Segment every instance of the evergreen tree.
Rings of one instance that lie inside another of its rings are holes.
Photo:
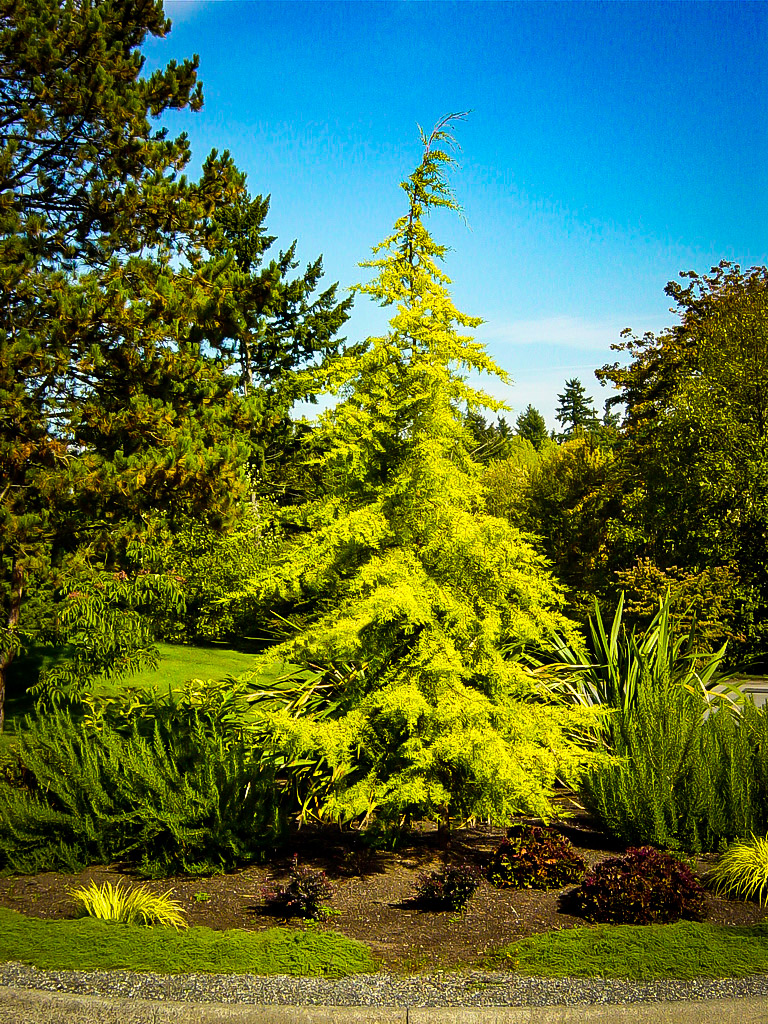
[[[353,298],[336,301],[336,284],[313,297],[322,275],[322,256],[307,266],[302,276],[290,279],[290,272],[297,268],[295,239],[286,251],[264,262],[276,238],[266,233],[265,224],[271,197],[249,196],[245,175],[238,171],[228,153],[219,156],[214,150],[206,161],[204,173],[209,180],[230,180],[225,202],[215,203],[198,222],[199,241],[189,256],[191,270],[207,282],[189,319],[190,338],[228,357],[238,373],[241,393],[259,408],[251,435],[252,455],[252,483],[262,494],[285,484],[283,473],[298,445],[298,432],[289,414],[296,401],[314,401],[315,375],[304,371],[319,358],[335,355],[344,339],[336,336],[350,314]]]
[[[172,141],[150,128],[150,115],[202,103],[194,60],[172,65],[142,80],[139,46],[147,34],[162,35],[169,29],[160,3],[70,3],[5,0],[0,5],[0,117],[3,127],[0,167],[0,592],[4,615],[0,640],[0,729],[7,668],[19,646],[23,597],[32,595],[31,609],[39,610],[41,595],[53,588],[56,536],[77,533],[98,489],[98,455],[80,461],[85,443],[71,427],[70,416],[85,398],[84,378],[101,363],[93,334],[111,334],[121,316],[129,330],[132,315],[142,309],[126,295],[120,255],[154,248],[169,223],[185,224],[187,187],[175,172],[189,157],[185,137]],[[143,490],[131,440],[115,449],[114,470],[105,488],[128,495]],[[110,638],[102,637],[102,651],[120,649],[119,622],[113,622]],[[157,577],[154,589],[173,599],[171,582]],[[141,359],[136,352],[122,363],[124,377]],[[180,488],[198,478],[199,465],[191,465]],[[106,289],[96,288],[97,270],[109,276]],[[112,517],[106,509],[101,532],[110,532]],[[137,593],[125,596],[128,604],[143,600]],[[209,382],[201,382],[196,398],[205,393]],[[128,613],[121,625],[134,621]]]
[[[565,430],[559,435],[559,440],[565,440],[580,432],[589,432],[595,430],[599,425],[597,413],[592,403],[592,398],[587,396],[584,386],[578,378],[573,378],[565,382],[564,392],[558,395],[558,405],[556,411],[556,418]]]
[[[293,663],[325,667],[329,696],[326,718],[318,724],[283,717],[274,722],[275,733],[292,757],[304,756],[326,766],[327,788],[316,813],[338,820],[377,818],[391,826],[417,817],[506,820],[516,811],[549,814],[548,790],[558,772],[571,776],[587,755],[568,738],[576,708],[553,707],[533,699],[530,680],[514,657],[503,655],[528,643],[545,643],[554,630],[571,628],[558,611],[563,597],[540,556],[514,526],[483,513],[482,467],[470,457],[474,444],[461,410],[499,406],[492,398],[468,386],[461,371],[500,372],[482,347],[459,330],[478,326],[480,320],[457,311],[446,288],[450,281],[438,265],[447,251],[430,237],[423,218],[434,208],[458,209],[441,167],[452,159],[441,144],[451,142],[448,116],[426,137],[422,161],[402,186],[408,198],[408,212],[396,222],[393,234],[373,249],[378,258],[363,264],[377,271],[373,281],[355,288],[396,309],[387,336],[371,339],[335,362],[330,383],[341,400],[320,418],[308,455],[323,472],[324,491],[294,518],[295,536],[279,560],[253,584],[262,601],[294,624],[296,634],[267,653]]]
[[[465,422],[474,443],[471,453],[473,460],[485,464],[509,458],[512,433],[503,416],[499,416],[498,421],[489,423],[480,412],[473,410],[467,414]]]
[[[614,411],[610,403],[610,398],[604,404],[604,411],[602,421],[602,427],[616,436],[621,426],[621,415],[618,411]]]
[[[251,490],[254,436],[272,421],[285,421],[290,392],[275,398],[285,365],[298,366],[316,342],[324,349],[344,318],[349,301],[335,306],[332,288],[311,305],[307,298],[321,273],[319,260],[296,282],[282,281],[293,262],[293,248],[260,272],[265,202],[248,195],[244,179],[227,154],[210,156],[197,183],[181,175],[190,155],[185,135],[173,140],[150,124],[166,110],[202,106],[194,58],[143,78],[140,46],[148,33],[160,37],[170,29],[160,2],[116,0],[0,0],[0,371],[0,729],[7,669],[25,637],[75,643],[76,660],[60,678],[75,682],[90,673],[134,666],[152,653],[149,615],[162,604],[178,610],[184,597],[178,582],[140,539],[156,514],[206,516],[216,528],[237,513],[240,499]],[[256,334],[265,350],[244,359],[245,343]]]
[[[548,433],[545,420],[540,411],[529,404],[524,411],[517,417],[516,424],[517,435],[530,442],[538,452],[548,439]]]

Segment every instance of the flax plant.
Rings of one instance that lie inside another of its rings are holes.
[[[619,603],[610,630],[606,630],[597,605],[590,626],[591,651],[560,640],[548,664],[541,659],[534,670],[545,692],[578,706],[599,707],[605,711],[593,734],[593,744],[610,757],[586,770],[579,782],[579,793],[585,804],[616,838],[631,845],[649,844],[676,849],[712,850],[766,827],[766,777],[764,767],[768,751],[768,719],[734,687],[721,670],[725,649],[706,654],[697,648],[695,624],[682,636],[676,633],[668,592],[660,601],[659,611],[644,633],[629,632],[622,626],[623,598]]]
[[[591,658],[586,652],[560,636],[556,637],[548,661],[538,663],[535,672],[548,690],[584,707],[598,705],[618,709],[631,718],[637,706],[639,690],[643,681],[657,687],[673,683],[692,693],[702,694],[711,704],[727,701],[735,708],[743,701],[743,695],[728,682],[730,676],[721,670],[725,654],[725,644],[713,654],[704,654],[697,648],[695,622],[685,635],[675,637],[670,595],[668,590],[660,600],[658,611],[644,633],[627,632],[623,624],[624,596],[622,592],[609,632],[603,621],[598,601],[589,623]]]

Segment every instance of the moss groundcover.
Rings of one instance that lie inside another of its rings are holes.
[[[568,929],[531,936],[505,947],[489,960],[489,966],[508,967],[522,974],[555,977],[597,976],[643,980],[664,978],[688,980],[700,977],[742,977],[768,972],[768,924],[738,927],[689,922],[681,922],[671,925],[609,925]]]
[[[234,928],[223,932],[199,926],[177,932],[167,928],[110,924],[91,919],[54,921],[31,918],[0,907],[0,961],[17,961],[44,969],[120,969],[166,973],[239,973],[337,977],[377,971],[378,965],[367,946],[330,931],[276,927],[257,933]],[[548,977],[598,976],[642,980],[665,978],[688,980],[699,977],[741,977],[768,972],[768,923],[745,927],[730,927],[684,921],[675,925],[595,926],[539,934],[506,946],[487,960],[486,967]]]
[[[375,971],[378,967],[368,947],[334,932],[275,927],[262,932],[250,932],[238,929],[219,931],[203,927],[193,927],[179,932],[166,928],[107,923],[88,918],[58,921],[30,918],[8,909],[0,908],[0,961],[17,961],[44,969],[124,969],[165,973],[242,973],[340,977],[355,973]]]

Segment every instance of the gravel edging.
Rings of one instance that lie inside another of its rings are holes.
[[[541,978],[494,971],[444,972],[405,976],[386,974],[355,975],[340,979],[283,976],[187,974],[171,975],[125,971],[100,971],[44,970],[12,962],[0,964],[0,985],[22,989],[106,997],[196,1003],[234,1003],[254,1005],[412,1007],[461,1007],[612,1005],[681,1000],[703,1000],[768,996],[768,974],[729,979],[665,980],[638,982],[601,978]]]

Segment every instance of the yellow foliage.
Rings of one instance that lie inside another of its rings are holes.
[[[448,138],[443,123],[427,141],[423,161],[403,186],[409,197],[409,214],[397,221],[394,233],[373,251],[385,254],[368,264],[379,276],[358,290],[396,308],[387,337],[373,338],[330,368],[327,384],[341,401],[322,415],[308,442],[307,461],[323,470],[324,492],[295,518],[306,531],[288,544],[277,564],[255,584],[263,602],[296,601],[307,626],[268,654],[292,663],[325,666],[341,661],[366,668],[335,689],[335,712],[319,722],[275,720],[275,729],[293,756],[312,758],[336,772],[334,784],[326,787],[318,813],[330,819],[399,822],[413,816],[504,821],[518,812],[549,815],[549,792],[557,779],[574,779],[597,755],[578,742],[574,709],[542,704],[531,679],[513,653],[528,644],[545,645],[556,633],[574,637],[574,626],[562,615],[563,593],[529,540],[506,520],[486,514],[481,466],[471,459],[472,441],[464,426],[463,405],[496,407],[500,404],[467,385],[460,374],[467,370],[503,375],[480,345],[456,330],[482,322],[456,310],[444,286],[450,281],[436,266],[446,250],[432,241],[420,217],[429,206],[453,204],[438,167],[450,157],[434,145]]]

